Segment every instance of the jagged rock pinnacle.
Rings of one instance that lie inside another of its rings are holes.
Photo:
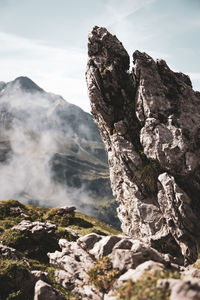
[[[199,164],[200,152],[200,93],[193,91],[189,77],[181,73],[176,73],[170,70],[165,61],[161,60],[154,61],[148,54],[137,51],[133,53],[134,65],[133,70],[129,74],[129,55],[116,37],[112,35],[104,28],[95,26],[89,35],[88,52],[89,57],[86,74],[89,95],[91,103],[91,110],[99,129],[108,154],[111,184],[114,196],[119,204],[118,215],[122,223],[122,229],[125,234],[143,241],[164,253],[168,253],[179,258],[186,263],[193,261],[197,258],[197,250],[200,238],[200,223],[199,219],[200,209],[200,168]]]

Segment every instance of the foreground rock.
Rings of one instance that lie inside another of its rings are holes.
[[[73,294],[81,299],[112,300],[117,300],[116,294],[118,290],[129,282],[136,283],[140,281],[143,282],[145,275],[147,279],[153,277],[152,285],[154,285],[154,298],[157,299],[155,291],[156,285],[158,290],[162,290],[168,293],[172,299],[181,299],[185,293],[189,299],[200,299],[198,298],[192,298],[191,294],[199,297],[199,283],[197,283],[200,277],[199,269],[192,267],[186,268],[174,263],[175,258],[169,255],[159,253],[158,251],[138,240],[131,239],[124,236],[103,236],[93,233],[80,237],[76,242],[72,242],[62,239],[58,242],[62,250],[52,253],[48,253],[50,265],[56,268],[55,277],[56,282],[64,288],[73,292]],[[109,262],[110,267],[106,269],[104,265]],[[130,295],[135,286],[131,285]],[[167,296],[161,299],[168,299]]]
[[[156,266],[161,269],[163,269],[167,266],[173,268],[172,257],[160,254],[159,252],[152,248],[143,244],[142,242],[121,236],[103,236],[93,233],[79,238],[76,242],[69,242],[63,238],[59,242],[62,251],[57,251],[53,253],[48,253],[50,265],[58,269],[55,273],[55,278],[56,282],[65,288],[71,290],[82,299],[102,299],[104,293],[96,288],[91,284],[88,272],[98,261],[104,257],[108,257],[112,269],[117,271],[119,275],[127,272],[134,271],[135,276],[143,273],[144,270],[148,270]],[[125,282],[120,276],[118,283],[116,283],[116,287]],[[137,267],[149,260],[152,262],[142,267]]]
[[[58,292],[60,291],[55,290],[52,286],[41,280],[38,280],[35,286],[35,289],[34,300],[64,300],[67,299]]]
[[[200,93],[193,91],[189,77],[181,73],[176,73],[170,70],[165,61],[161,60],[154,61],[148,54],[135,51],[133,55],[134,67],[129,75],[129,56],[121,43],[104,28],[95,27],[89,35],[88,52],[89,57],[86,76],[92,112],[96,123],[99,128],[108,156],[112,189],[116,199],[119,204],[118,215],[122,223],[122,229],[124,233],[135,239],[139,239],[164,253],[169,253],[173,256],[182,257],[182,264],[197,260],[197,250],[200,239],[200,222],[198,217],[200,212],[199,200],[200,188],[200,167],[199,163],[200,153],[200,112]]]

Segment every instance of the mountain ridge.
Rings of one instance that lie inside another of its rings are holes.
[[[17,189],[12,194],[10,190],[4,195],[1,195],[1,199],[10,198],[17,198],[26,202],[31,201],[45,205],[45,192],[47,198],[51,197],[51,205],[53,206],[60,201],[64,202],[64,197],[68,202],[76,201],[77,207],[86,213],[89,212],[109,222],[110,215],[116,216],[110,221],[115,225],[119,227],[119,221],[117,220],[115,211],[116,205],[113,200],[110,186],[107,162],[107,157],[97,128],[93,121],[93,117],[89,113],[85,112],[79,107],[64,100],[61,96],[46,92],[37,85],[30,79],[24,76],[21,76],[6,84],[0,92],[0,125],[1,129],[0,140],[0,156],[1,162],[4,166],[4,173],[7,180],[6,184],[2,175],[0,180],[4,186],[11,180],[13,181],[13,187],[17,185]],[[18,166],[19,172],[24,169],[24,173],[28,174],[26,179],[23,174],[21,182],[18,182],[16,177],[10,175],[11,170],[5,167],[7,163],[14,173],[14,164]],[[40,173],[48,179],[43,191],[42,185],[37,178]],[[109,209],[104,209],[101,204],[101,200],[112,203],[108,205]],[[41,192],[44,196],[40,199],[34,190],[36,191],[41,184]],[[23,180],[29,180],[29,184],[23,184]],[[30,170],[36,174],[31,178]],[[35,153],[32,152],[31,148],[35,149]],[[52,190],[53,196],[48,192]],[[104,184],[103,193],[101,191]],[[41,159],[43,156],[43,163]]]

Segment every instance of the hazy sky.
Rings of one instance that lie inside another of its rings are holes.
[[[146,52],[155,58],[164,58],[173,70],[183,72],[190,75],[195,89],[200,91],[200,0],[72,0],[0,0],[0,81],[10,81],[19,76],[28,76],[40,86],[47,91],[62,95],[68,101],[80,106],[85,110],[90,111],[85,80],[85,68],[87,60],[87,35],[94,25],[106,27],[112,34],[116,34],[130,54],[136,49]]]

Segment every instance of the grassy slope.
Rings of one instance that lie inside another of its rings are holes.
[[[0,201],[0,227],[2,231],[6,230],[22,221],[24,218],[11,211],[10,212],[10,208],[17,207],[21,208],[25,214],[29,216],[31,221],[40,221],[42,222],[49,221],[56,224],[59,228],[63,228],[68,227],[77,230],[80,234],[84,235],[88,233],[95,232],[100,233],[104,235],[114,234],[118,234],[120,233],[117,229],[102,222],[93,217],[91,217],[79,212],[75,212],[75,216],[66,221],[66,225],[62,226],[62,220],[58,218],[55,223],[52,218],[51,215],[52,208],[40,207],[28,205],[25,205],[15,200],[8,200],[6,201]]]
[[[54,276],[55,268],[49,266],[46,254],[48,252],[54,252],[56,248],[59,251],[58,242],[59,238],[65,238],[70,241],[77,239],[65,230],[66,227],[73,229],[83,235],[94,232],[104,235],[116,235],[121,233],[118,230],[100,221],[93,217],[88,216],[76,211],[74,217],[58,216],[55,217],[55,212],[57,208],[51,209],[53,208],[38,207],[29,205],[25,205],[15,200],[9,200],[5,201],[0,201],[0,243],[18,249],[26,255],[26,263],[22,262],[19,260],[6,259],[0,256],[0,299],[4,299],[9,300],[14,299],[18,300],[27,299],[33,300],[33,286],[25,290],[23,282],[25,279],[30,280],[31,276],[30,270],[39,270],[46,271],[51,285],[60,290],[61,293],[68,299],[77,299],[69,291],[56,284]],[[20,222],[25,218],[20,213],[16,213],[13,209],[19,208],[24,214],[28,216],[31,221],[39,221],[44,222],[48,221],[57,225],[57,229],[52,237],[47,237],[47,240],[43,241],[42,249],[45,249],[44,253],[36,256],[27,255],[27,249],[37,247],[31,238],[31,237],[19,231],[14,231],[10,228]],[[16,280],[15,274],[22,279],[23,280]],[[4,283],[9,282],[9,285]],[[28,287],[31,284],[27,284]]]

